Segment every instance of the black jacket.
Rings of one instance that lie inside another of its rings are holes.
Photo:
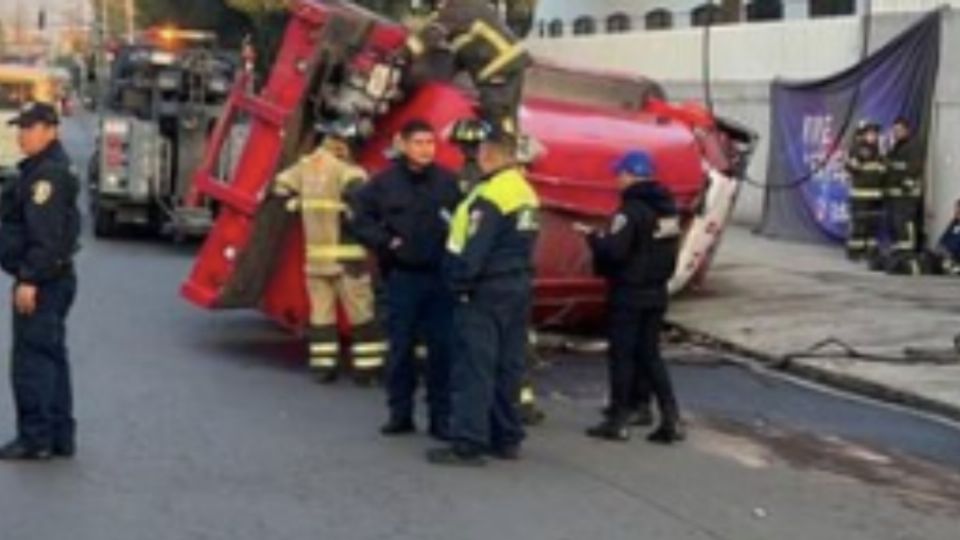
[[[852,146],[847,157],[846,167],[851,176],[851,197],[855,199],[860,198],[878,198],[877,194],[882,195],[882,191],[885,187],[886,166],[878,145],[860,141]]]
[[[419,271],[439,271],[443,260],[450,219],[461,197],[455,174],[438,164],[417,173],[410,169],[404,160],[400,159],[363,186],[347,197],[352,216],[347,225],[355,239],[377,255],[381,268],[385,271],[396,269]],[[398,238],[403,242],[398,249],[390,249],[392,238]]]
[[[897,142],[886,155],[886,186],[888,196],[895,198],[918,198],[922,196],[922,181],[924,165],[924,156],[918,141],[912,139]]]
[[[588,241],[594,256],[595,270],[609,281],[612,301],[617,304],[652,306],[667,305],[667,285],[674,273],[679,250],[680,232],[678,211],[671,194],[657,182],[647,181],[630,186],[623,192],[621,205],[607,230],[589,235]]]
[[[77,205],[79,182],[71,170],[69,158],[59,142],[55,142],[41,153],[20,162],[18,178],[4,186],[0,211],[0,266],[21,283],[42,284],[72,271],[72,259],[78,248],[80,221]]]
[[[484,82],[489,79],[522,71],[531,63],[530,56],[519,43],[520,41],[486,0],[450,0],[445,7],[436,12],[427,25],[412,37],[408,45],[416,58],[430,51],[448,49],[453,53],[457,68],[465,70],[475,78],[475,82]]]

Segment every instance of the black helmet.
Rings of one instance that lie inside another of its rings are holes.
[[[488,138],[491,131],[491,127],[488,123],[478,119],[472,118],[464,118],[456,121],[452,128],[449,138],[451,142],[458,144],[479,144]]]
[[[361,128],[360,119],[354,115],[342,115],[335,118],[320,121],[314,126],[317,132],[327,136],[331,136],[350,141],[354,141],[361,138]]]
[[[880,124],[874,120],[867,118],[863,118],[857,125],[857,134],[863,134],[869,132],[875,132],[879,133],[882,129]]]

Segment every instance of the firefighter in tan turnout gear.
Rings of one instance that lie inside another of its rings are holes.
[[[353,375],[358,384],[372,382],[382,367],[387,347],[375,317],[373,293],[367,253],[350,235],[345,226],[348,209],[344,199],[367,180],[367,174],[353,162],[351,144],[357,133],[357,124],[347,118],[319,126],[325,136],[322,145],[276,177],[274,193],[288,198],[287,209],[301,214],[305,238],[306,286],[311,306],[310,325],[307,335],[309,346],[309,365],[319,381],[327,383],[335,380],[340,370],[340,360],[348,356],[352,359]],[[350,350],[342,350],[337,321],[339,303],[351,326]]]

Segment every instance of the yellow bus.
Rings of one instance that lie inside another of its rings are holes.
[[[0,64],[0,181],[15,171],[15,166],[21,157],[16,138],[16,128],[7,125],[8,120],[17,114],[21,106],[28,101],[37,101],[51,103],[60,111],[62,101],[63,83],[56,73],[45,68],[13,64]]]

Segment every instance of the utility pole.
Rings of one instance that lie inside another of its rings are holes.
[[[126,31],[128,43],[132,44],[134,42],[135,22],[135,5],[133,0],[125,0]]]

